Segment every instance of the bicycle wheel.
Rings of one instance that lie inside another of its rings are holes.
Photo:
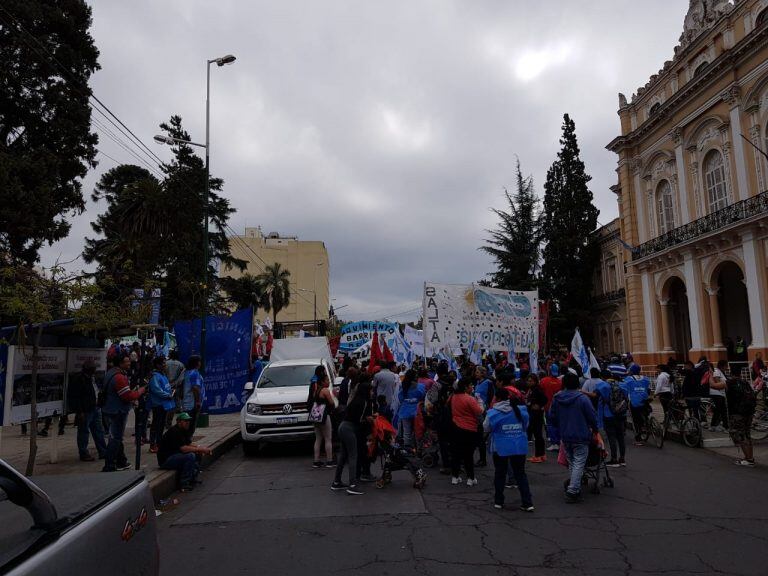
[[[752,421],[751,434],[752,439],[756,441],[763,440],[768,438],[768,411],[762,410],[755,413]]]
[[[702,434],[700,422],[694,418],[688,417],[683,422],[681,429],[681,433],[684,443],[689,447],[697,447],[701,446],[702,438]]]
[[[659,423],[654,416],[650,416],[648,420],[648,424],[649,436],[653,436],[654,442],[657,448],[662,449],[664,442],[665,430]]]

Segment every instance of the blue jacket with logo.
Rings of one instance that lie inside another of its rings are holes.
[[[508,400],[504,400],[495,404],[493,408],[488,411],[484,424],[484,430],[490,434],[489,452],[498,454],[500,456],[526,455],[528,451],[527,431],[529,420],[529,415],[527,409],[524,405],[519,405],[520,418],[518,418]]]
[[[642,406],[649,399],[650,380],[644,376],[639,376],[630,375],[623,382],[624,386],[628,393],[631,406],[636,408]]]

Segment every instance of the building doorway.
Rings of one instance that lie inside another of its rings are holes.
[[[722,341],[728,352],[728,360],[746,360],[746,349],[740,355],[737,351],[739,338],[743,339],[745,349],[751,342],[751,326],[747,291],[742,270],[736,263],[729,261],[722,264],[716,272],[716,284],[719,288],[718,295],[718,304],[720,320]]]
[[[687,359],[691,348],[691,332],[689,311],[687,293],[685,285],[679,278],[675,277],[670,280],[668,288],[670,312],[669,319],[671,324],[669,332],[671,340],[670,344],[675,353],[676,358],[680,361]]]

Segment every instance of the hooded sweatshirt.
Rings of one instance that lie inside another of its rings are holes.
[[[489,452],[498,454],[500,456],[525,455],[528,451],[527,431],[529,420],[528,411],[524,405],[518,405],[521,418],[518,418],[508,400],[497,402],[488,412],[483,425],[485,432],[490,434]]]
[[[551,418],[552,422],[559,430],[562,440],[567,443],[585,444],[592,441],[592,431],[597,429],[596,412],[589,398],[579,390],[565,390],[555,396],[552,403]]]

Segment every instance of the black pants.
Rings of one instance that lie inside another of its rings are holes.
[[[349,484],[352,485],[356,483],[357,473],[357,430],[358,426],[351,422],[345,421],[339,425],[338,433],[341,446],[341,452],[338,461],[335,474],[335,482],[340,483],[342,477],[344,466],[348,465],[348,472]]]
[[[658,394],[659,399],[664,412],[664,417],[666,419],[669,408],[673,400],[673,396],[672,392],[663,392]]]
[[[188,431],[188,433],[191,443],[197,425],[198,417],[200,413],[200,408],[196,407],[188,411],[189,416],[190,415],[191,419]]]
[[[484,431],[481,424],[478,429],[476,442],[479,454],[478,463],[485,464],[487,463],[487,444],[486,444]]]
[[[631,412],[635,433],[635,441],[642,441],[641,435],[647,426],[647,409],[645,405],[639,407],[631,406]]]
[[[714,395],[709,397],[713,404],[713,413],[711,425],[713,427],[720,425],[721,421],[724,428],[728,429],[728,418],[726,404],[726,400],[724,396]]]
[[[528,430],[529,438],[532,434],[534,441],[534,455],[540,457],[545,455],[544,421],[544,411],[529,410],[529,415],[530,417]]]
[[[511,468],[516,484],[520,492],[522,505],[527,507],[532,505],[532,497],[525,469],[526,455],[500,456],[494,452],[493,459],[495,469],[494,478],[494,486],[495,490],[494,503],[504,505],[504,492],[508,471]]]
[[[461,466],[463,463],[468,479],[475,479],[473,457],[476,444],[477,432],[466,430],[454,425],[453,428],[451,442],[451,465],[453,477],[458,477],[460,472]]]
[[[167,421],[167,417],[166,410],[162,407],[152,407],[152,419],[150,431],[150,442],[151,446],[157,446],[159,443],[163,435]]]
[[[621,418],[604,418],[604,429],[608,438],[611,455],[611,461],[617,461],[617,455],[619,460],[624,460],[626,451],[625,439],[626,425],[626,421],[624,417]]]
[[[368,453],[368,449],[367,438],[368,434],[367,425],[362,424],[357,427],[356,433],[357,449],[357,455],[356,478],[361,478],[361,476],[371,476],[371,460]]]
[[[436,429],[438,440],[438,446],[440,455],[441,467],[445,469],[451,468],[451,432],[450,428],[438,426]]]

